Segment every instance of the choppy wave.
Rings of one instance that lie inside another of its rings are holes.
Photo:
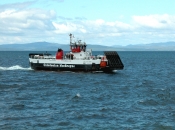
[[[31,70],[30,66],[29,68],[25,68],[18,65],[14,65],[16,66],[6,67],[4,67],[0,66],[0,70]]]
[[[175,75],[175,61],[174,52],[118,52],[121,54],[121,58],[126,68],[117,72],[117,74],[98,73],[70,72],[66,71],[60,72],[34,71],[29,68],[28,57],[28,52],[14,52],[10,53],[0,52],[0,123],[0,130],[19,129],[90,129],[105,129],[109,130],[142,129],[164,129],[173,130],[175,127],[175,91],[174,87]],[[8,60],[10,56],[12,60]]]

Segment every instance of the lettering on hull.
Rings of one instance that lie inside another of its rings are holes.
[[[75,65],[71,65],[63,64],[56,64],[44,63],[43,66],[48,67],[53,67],[66,68],[75,68]]]

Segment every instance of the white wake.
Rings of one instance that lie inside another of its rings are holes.
[[[30,68],[25,68],[18,65],[14,65],[16,66],[6,67],[1,67],[0,65],[0,70],[33,70],[29,67]]]

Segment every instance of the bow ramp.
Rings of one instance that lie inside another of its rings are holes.
[[[104,53],[106,57],[108,60],[108,65],[110,68],[123,69],[124,67],[124,66],[117,52],[115,51],[104,51]]]

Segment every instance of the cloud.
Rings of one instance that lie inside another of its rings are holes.
[[[60,43],[68,43],[68,34],[71,33],[75,34],[75,36],[86,39],[86,43],[97,44],[102,44],[111,45],[118,44],[122,45],[143,43],[158,42],[170,41],[175,40],[175,31],[174,33],[175,25],[175,16],[166,14],[161,15],[133,16],[130,22],[123,22],[118,20],[114,21],[109,21],[102,19],[89,20],[88,18],[82,17],[74,17],[68,18],[70,17],[61,16],[59,11],[59,17],[56,12],[57,11],[52,10],[48,10],[33,8],[28,8],[36,1],[30,1],[28,2],[18,3],[6,5],[1,5],[0,14],[0,44],[11,43],[26,43],[31,42],[44,41]],[[59,0],[56,2],[64,2]]]
[[[64,2],[64,0],[49,0],[51,1],[60,2],[58,3],[63,2]]]
[[[20,41],[21,38],[21,42],[29,42],[30,40],[24,41],[27,39],[32,38],[30,39],[35,38],[32,40],[38,40],[37,37],[38,36],[42,37],[42,33],[44,37],[48,31],[51,31],[55,29],[55,28],[52,23],[51,20],[54,20],[56,18],[56,14],[53,10],[47,11],[42,10],[38,9],[29,9],[23,10],[7,9],[8,10],[0,11],[0,34],[0,38],[2,38],[6,40],[0,42],[3,43],[9,42],[10,43],[15,42],[15,43]],[[14,40],[9,40],[12,39]]]
[[[170,15],[166,14],[162,15],[156,15],[140,16],[133,16],[133,20],[138,24],[141,26],[153,28],[160,29],[174,29],[175,27],[175,16]]]
[[[76,24],[70,23],[65,23],[67,24],[63,23],[59,23],[53,22],[52,23],[54,26],[56,30],[54,31],[57,33],[64,33],[75,32],[77,30],[78,26]]]
[[[113,22],[107,22],[101,19],[93,20],[95,21],[89,20],[81,20],[75,18],[75,20],[68,21],[64,22],[52,22],[56,30],[54,31],[57,33],[70,33],[68,32],[77,33],[85,33],[94,35],[98,37],[115,36],[119,36],[124,35],[124,33],[130,32],[132,30],[132,26],[131,26],[128,24],[117,21]]]
[[[24,9],[30,6],[36,2],[36,0],[31,1],[23,2],[8,4],[0,5],[0,11],[8,9]]]
[[[166,14],[160,15],[156,14],[158,15],[137,16],[133,16],[133,22],[135,27],[134,31],[135,35],[136,35],[143,39],[139,42],[144,43],[160,42],[175,41],[174,34],[175,36],[175,31],[174,33],[175,27],[175,15],[170,15]]]
[[[1,18],[0,24],[2,25],[1,28],[2,29],[4,29],[8,31],[8,29],[16,27],[17,28],[22,29],[39,28],[41,29],[50,28],[49,23],[50,23],[50,19],[54,19],[55,17],[55,12],[51,10],[52,11],[45,11],[37,9],[31,9],[19,11],[12,9],[10,10],[6,10],[2,12],[0,12],[0,20]]]

